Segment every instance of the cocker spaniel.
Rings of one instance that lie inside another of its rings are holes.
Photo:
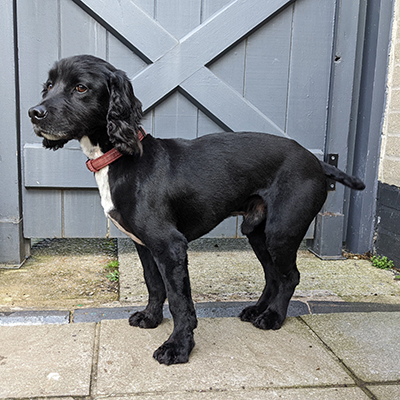
[[[144,269],[144,275],[149,294],[148,304],[144,310],[133,314],[129,320],[130,325],[145,328],[156,328],[163,320],[163,305],[167,297],[175,328],[169,339],[154,352],[154,358],[163,364],[186,363],[195,344],[193,331],[198,325],[190,287],[187,252],[188,242],[198,238],[210,231],[230,215],[243,215],[242,231],[247,237],[264,270],[266,282],[262,295],[255,305],[245,308],[240,315],[241,320],[250,322],[260,329],[279,329],[284,322],[290,300],[299,281],[299,272],[296,266],[296,252],[310,224],[323,205],[327,195],[327,179],[333,179],[355,190],[361,190],[365,187],[361,181],[318,159],[294,140],[262,133],[243,132],[209,134],[193,140],[175,139],[158,139],[144,132],[140,125],[142,113],[140,101],[135,97],[131,83],[125,73],[101,59],[88,55],[81,55],[59,60],[49,72],[48,79],[44,85],[42,101],[28,111],[36,134],[43,138],[44,147],[56,150],[72,139],[78,140],[88,159],[88,168],[95,173],[105,214],[124,232],[134,240]]]

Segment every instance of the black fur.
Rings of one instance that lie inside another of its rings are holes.
[[[108,135],[113,146],[123,154],[131,155],[137,153],[142,153],[142,147],[140,142],[137,137],[140,121],[142,116],[141,103],[134,95],[132,85],[124,72],[117,70],[111,76],[109,80],[110,86],[110,95],[109,106],[107,116],[107,125]]]
[[[104,153],[114,147],[125,155],[109,166],[108,176],[114,209],[108,214],[145,245],[136,244],[149,293],[148,305],[143,311],[133,314],[129,320],[130,325],[145,328],[154,328],[162,322],[162,308],[167,296],[174,323],[174,329],[169,339],[153,354],[160,363],[169,364],[187,362],[194,344],[193,333],[197,323],[190,287],[187,265],[187,246],[189,242],[205,234],[230,215],[243,215],[242,231],[247,237],[264,270],[266,281],[265,289],[255,305],[242,311],[240,318],[262,329],[280,329],[285,319],[289,301],[300,278],[296,266],[296,253],[309,225],[324,203],[327,193],[327,176],[357,190],[363,189],[364,185],[360,180],[320,161],[295,141],[262,133],[223,133],[204,136],[191,141],[180,139],[156,139],[148,134],[140,144],[137,136],[141,114],[141,105],[134,95],[132,87],[125,74],[104,61],[92,56],[77,56],[59,61],[50,72],[41,103],[28,111],[36,133],[46,138],[43,143],[45,147],[57,149],[69,140],[88,136],[93,144],[99,144]]]

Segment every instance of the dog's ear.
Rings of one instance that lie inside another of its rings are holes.
[[[42,142],[44,148],[45,147],[47,149],[57,150],[63,147],[68,141],[69,140],[57,140],[55,141],[44,138]]]
[[[114,147],[123,154],[131,155],[137,153],[142,153],[142,146],[138,137],[139,126],[142,115],[142,104],[134,95],[132,84],[124,72],[117,70],[111,74],[109,82],[110,88],[110,97],[107,118],[107,129],[110,140]]]

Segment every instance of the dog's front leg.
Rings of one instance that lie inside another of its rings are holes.
[[[153,357],[161,363],[167,365],[187,362],[190,354],[195,344],[193,336],[193,331],[197,326],[197,320],[191,293],[188,270],[187,249],[187,242],[183,235],[176,231],[168,235],[169,239],[162,242],[153,247],[152,252],[164,281],[167,292],[169,306],[174,322],[174,329],[168,340],[155,351]]]
[[[144,310],[132,314],[129,319],[129,324],[132,326],[137,326],[143,328],[155,328],[163,321],[163,307],[166,297],[166,292],[164,282],[157,265],[149,249],[141,245],[135,243],[144,271],[144,276],[149,295],[148,304]]]

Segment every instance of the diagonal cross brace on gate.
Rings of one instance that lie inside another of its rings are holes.
[[[124,41],[130,43],[129,47],[141,56],[149,65],[133,78],[132,82],[146,112],[160,102],[173,91],[179,87],[189,97],[230,130],[237,131],[243,130],[262,131],[287,136],[285,132],[269,118],[241,95],[211,72],[206,66],[283,9],[294,1],[292,0],[237,0],[228,4],[193,30],[179,41],[172,36],[153,19],[130,1],[73,0],[114,33],[118,32]]]

